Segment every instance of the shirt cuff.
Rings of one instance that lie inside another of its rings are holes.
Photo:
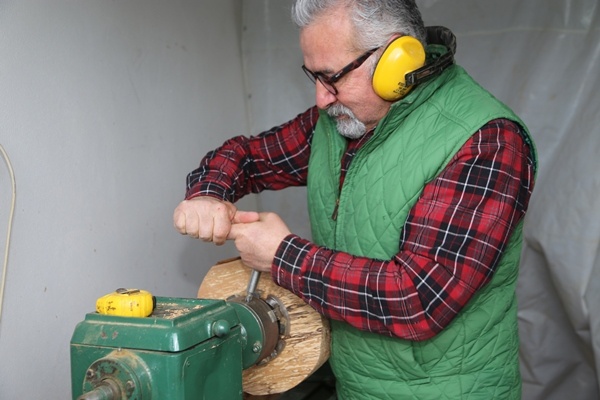
[[[225,186],[212,182],[204,182],[191,188],[187,191],[185,196],[186,200],[196,197],[203,196],[207,196],[215,198],[224,201],[231,201],[229,197],[229,189]]]
[[[317,246],[307,240],[303,239],[296,235],[290,234],[281,242],[276,252],[271,270],[272,279],[278,285],[292,292],[302,298],[302,274],[303,266],[314,252]]]

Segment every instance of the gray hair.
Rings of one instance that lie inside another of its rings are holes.
[[[358,50],[366,50],[383,46],[395,34],[414,36],[426,46],[426,36],[424,24],[419,10],[414,0],[296,0],[292,10],[292,20],[300,28],[307,26],[326,11],[341,7],[348,9],[355,28],[354,42]]]

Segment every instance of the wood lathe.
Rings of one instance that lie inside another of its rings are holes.
[[[148,292],[135,289],[121,289],[98,300],[96,312],[87,314],[85,319],[77,325],[71,339],[71,371],[73,400],[123,400],[127,399],[150,400],[232,400],[244,398],[245,393],[257,396],[281,393],[296,386],[325,363],[329,355],[329,327],[327,321],[296,296],[274,284],[270,278],[254,274],[238,258],[214,266],[208,273],[198,291],[199,298],[148,297]],[[152,306],[151,312],[137,310],[147,308],[150,301]]]

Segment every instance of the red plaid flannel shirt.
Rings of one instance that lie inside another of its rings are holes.
[[[516,225],[524,216],[534,183],[534,176],[532,156],[517,124],[506,120],[494,120],[485,125],[468,140],[440,175],[426,186],[406,221],[397,254],[390,260],[370,259],[318,246],[307,240],[291,233],[279,246],[271,271],[275,282],[295,293],[326,317],[345,321],[359,329],[412,340],[427,340],[446,327],[478,290],[490,280],[506,243]],[[188,175],[186,198],[207,195],[233,202],[247,194],[306,184],[311,141],[318,114],[314,106],[291,121],[253,137],[237,136],[203,158],[199,168]],[[354,154],[372,133],[350,142],[342,166],[342,180]]]

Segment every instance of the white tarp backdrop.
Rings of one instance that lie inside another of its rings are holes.
[[[538,147],[540,167],[526,222],[521,277],[518,288],[523,386],[523,399],[599,399],[597,364],[600,360],[600,279],[599,239],[600,235],[600,103],[600,3],[596,0],[532,0],[528,1],[422,0],[419,3],[426,25],[445,25],[456,33],[458,43],[456,59],[480,83],[517,112],[529,127]],[[254,133],[288,120],[314,103],[314,89],[301,71],[302,58],[297,41],[297,33],[289,18],[290,1],[245,0],[244,5],[242,47],[251,128]],[[295,189],[276,194],[263,194],[259,200],[263,209],[279,212],[295,233],[308,236],[304,189]]]

